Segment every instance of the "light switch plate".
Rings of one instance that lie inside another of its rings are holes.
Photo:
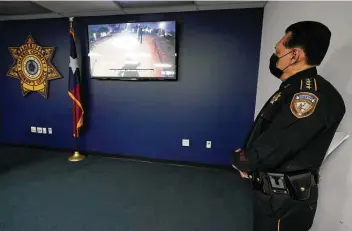
[[[37,127],[37,133],[41,134],[42,132],[42,128],[41,127]]]
[[[48,128],[48,134],[52,134],[52,128]]]
[[[32,133],[36,133],[37,131],[35,126],[31,126],[31,131]]]
[[[182,146],[190,146],[190,144],[189,139],[182,139]]]
[[[45,128],[42,129],[43,133],[43,134],[47,134],[47,129]]]

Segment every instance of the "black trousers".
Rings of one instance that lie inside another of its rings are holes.
[[[317,207],[318,193],[318,186],[314,186],[312,189],[310,199],[303,201],[294,200],[288,195],[281,194],[267,195],[258,190],[254,190],[254,218],[253,231],[308,231],[312,226]]]

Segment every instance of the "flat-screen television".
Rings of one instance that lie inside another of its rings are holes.
[[[135,80],[175,80],[177,77],[177,70],[176,66],[177,62],[176,43],[176,21],[159,21],[157,22],[140,22],[126,23],[110,24],[88,25],[89,49],[88,55],[89,59],[90,72],[91,78],[102,79]]]

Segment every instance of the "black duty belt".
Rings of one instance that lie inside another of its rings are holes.
[[[304,200],[310,197],[311,188],[317,185],[319,180],[319,174],[311,172],[295,173],[272,173],[254,172],[249,173],[249,177],[251,181],[254,188],[261,191],[265,194],[271,195],[274,194],[283,194],[290,195],[293,199],[300,200]]]

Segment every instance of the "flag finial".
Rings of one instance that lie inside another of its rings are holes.
[[[72,28],[74,17],[69,17],[70,27],[71,28]]]

